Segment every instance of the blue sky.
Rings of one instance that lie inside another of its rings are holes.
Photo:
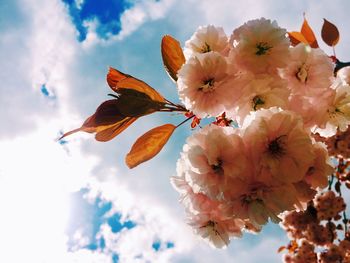
[[[214,250],[193,235],[191,229],[185,224],[183,207],[178,203],[178,195],[172,188],[169,181],[170,176],[175,175],[175,164],[186,138],[191,132],[186,126],[179,129],[158,157],[130,171],[124,163],[124,157],[137,137],[152,127],[171,121],[174,125],[182,119],[178,116],[163,114],[145,117],[118,138],[107,143],[97,143],[90,134],[76,134],[66,139],[64,143],[57,143],[56,139],[62,132],[78,127],[110,93],[105,80],[107,69],[111,66],[144,80],[172,101],[178,102],[176,88],[163,69],[160,52],[160,41],[163,35],[171,34],[183,44],[193,33],[199,25],[213,24],[224,27],[227,34],[248,20],[263,17],[274,19],[282,26],[290,30],[298,30],[302,22],[302,14],[306,11],[307,18],[319,36],[323,17],[338,25],[342,37],[336,49],[339,58],[349,61],[350,36],[347,32],[347,27],[350,23],[350,4],[347,0],[322,1],[281,1],[275,0],[257,1],[251,0],[239,1],[223,0],[218,2],[198,0],[181,1],[171,0],[127,0],[123,1],[71,0],[6,0],[0,2],[0,55],[1,59],[0,118],[4,123],[0,127],[0,152],[2,159],[0,167],[0,205],[4,215],[0,220],[1,262],[192,262],[280,262],[280,255],[275,251],[288,240],[277,225],[269,224],[260,235],[245,235],[242,239],[234,240],[227,250]],[[326,53],[331,53],[330,48],[324,47]]]

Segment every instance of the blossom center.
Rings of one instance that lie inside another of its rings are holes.
[[[209,92],[211,92],[214,88],[214,78],[210,78],[206,80],[202,83],[204,84],[197,89],[204,92],[204,93]]]
[[[209,220],[206,225],[207,226],[211,227],[215,227],[216,224],[217,223],[211,220]]]
[[[307,82],[308,78],[308,70],[309,70],[307,66],[304,63],[298,70],[296,74],[296,77],[300,82],[305,83]]]
[[[222,167],[222,160],[220,159],[218,159],[216,164],[211,165],[211,167],[214,172],[215,173],[219,175],[223,175],[224,173],[224,171]]]
[[[249,204],[255,201],[263,203],[263,198],[264,188],[265,188],[264,186],[259,184],[260,185],[255,185],[252,189],[251,187],[250,193],[245,194],[241,196],[241,202],[244,204]]]
[[[307,172],[306,175],[309,176],[313,174],[316,170],[317,169],[313,166],[310,166],[312,167],[309,167]]]
[[[259,56],[267,54],[272,47],[273,46],[269,46],[267,42],[259,42],[258,44],[257,42],[256,49],[257,49],[255,53],[255,54]]]
[[[206,228],[210,230],[208,231],[213,231],[215,235],[220,235],[220,234],[216,228],[217,224],[217,222],[210,220],[202,226],[199,228]]]
[[[269,142],[267,151],[272,157],[277,158],[278,158],[284,155],[285,153],[285,143],[286,137],[287,136],[283,135],[281,136],[280,136],[270,142]]]
[[[209,45],[206,41],[201,49],[202,54],[203,53],[206,53],[211,51],[210,45]]]
[[[253,99],[253,108],[255,112],[258,108],[259,106],[260,105],[264,105],[265,103],[265,101],[261,97],[257,95],[257,97],[256,95]]]
[[[328,110],[328,115],[329,113],[330,118],[335,118],[339,115],[342,115],[343,113],[339,108],[335,107],[332,107],[334,108]]]

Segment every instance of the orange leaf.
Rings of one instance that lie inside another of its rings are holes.
[[[120,109],[118,107],[118,99],[109,100],[104,102],[97,108],[96,112],[84,121],[83,125],[79,128],[75,129],[64,134],[58,139],[60,140],[65,137],[80,131],[91,133],[99,133],[105,130],[118,126],[126,120],[130,118],[129,116],[125,116],[120,113]],[[126,128],[125,126],[119,133],[117,133],[114,137]]]
[[[112,126],[113,125],[105,125],[97,126],[95,123],[95,114],[86,119],[85,121],[81,127],[72,130],[63,134],[58,140],[60,140],[68,136],[78,132],[81,131],[83,131],[88,133],[92,133],[106,129]]]
[[[299,32],[294,31],[292,32],[288,32],[288,35],[290,39],[292,46],[295,46],[301,42],[305,44],[309,44],[305,37]]]
[[[164,124],[166,125],[159,126],[150,130],[136,140],[126,158],[126,163],[129,168],[133,168],[142,163],[152,158],[159,153],[170,137],[176,128],[173,124]]]
[[[279,248],[277,252],[278,253],[282,252],[283,250],[287,249],[286,246],[283,246],[279,247]]]
[[[310,46],[313,48],[317,48],[319,47],[314,33],[310,26],[309,25],[305,17],[304,16],[304,21],[301,29],[301,33],[305,38]]]
[[[139,118],[136,117],[128,117],[126,118],[120,122],[107,128],[97,132],[95,136],[95,139],[98,141],[104,142],[108,141],[112,139],[118,135],[127,128],[135,121]]]
[[[324,22],[322,27],[321,34],[323,41],[328,45],[332,47],[336,45],[338,43],[340,35],[339,36],[339,32],[336,26],[328,21],[329,20],[324,19]]]
[[[177,80],[177,73],[181,67],[185,62],[185,58],[181,47],[179,42],[174,38],[169,35],[165,35],[162,39],[161,44],[161,51],[163,62],[164,65],[167,72],[172,79],[176,82]]]
[[[107,82],[113,91],[118,92],[118,89],[128,88],[129,89],[133,89],[146,94],[153,100],[159,102],[165,102],[165,100],[161,94],[160,94],[146,83],[130,75],[126,74],[123,73],[111,67],[110,66],[107,76]]]

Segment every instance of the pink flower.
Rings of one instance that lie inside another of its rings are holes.
[[[344,84],[350,85],[350,67],[348,66],[346,67],[345,67],[341,69],[337,72],[337,78],[339,78],[343,83]]]
[[[206,26],[200,26],[197,30],[187,42],[186,40],[185,46],[184,53],[187,59],[198,54],[214,51],[221,53],[223,55],[227,55],[229,50],[228,39],[222,27],[216,27],[212,25]]]
[[[230,204],[232,213],[238,218],[246,220],[257,228],[261,228],[261,226],[267,223],[269,219],[276,223],[280,221],[279,214],[285,211],[294,209],[294,205],[298,202],[295,189],[293,185],[283,184],[276,182],[268,181],[270,182],[262,182],[251,180],[253,181],[246,181],[240,189],[231,190],[226,193],[226,201]]]
[[[209,196],[210,198],[219,200],[222,199],[222,195],[226,188],[230,187],[226,182],[233,177],[244,177],[248,169],[247,159],[245,155],[245,147],[240,136],[236,134],[236,129],[229,127],[220,127],[213,125],[205,127],[199,132],[188,138],[187,143],[184,147],[184,151],[182,157],[185,163],[185,177],[195,192],[200,192]]]
[[[335,94],[330,98],[331,102],[328,106],[327,112],[325,115],[325,120],[326,124],[324,129],[317,129],[316,132],[319,132],[321,136],[327,137],[332,136],[336,133],[337,129],[343,132],[347,129],[350,123],[350,85],[345,85],[340,82],[336,81],[333,86],[335,90]]]
[[[205,117],[209,115],[214,117],[220,115],[225,110],[224,106],[230,103],[230,99],[227,95],[227,90],[223,86],[224,83],[229,80],[229,76],[226,73],[227,64],[225,58],[217,52],[211,52],[203,54],[199,54],[195,57],[191,57],[181,68],[178,73],[178,82],[177,80],[179,94],[180,98],[188,110],[192,111],[195,115],[201,118]]]
[[[329,158],[326,146],[322,143],[315,143],[314,146],[314,151],[315,157],[313,165],[309,167],[304,180],[311,185],[314,189],[327,187],[328,183],[328,178],[332,173],[334,169],[331,164]]]
[[[174,187],[180,192],[181,196],[180,201],[186,206],[187,218],[188,224],[192,226],[196,234],[207,240],[212,246],[219,248],[227,247],[231,237],[240,237],[245,224],[242,220],[228,215],[226,205],[225,203],[213,200],[204,194],[200,193],[194,193],[192,189],[186,181],[184,175],[181,171],[184,166],[182,158],[178,163],[181,175],[171,178]]]
[[[226,247],[229,243],[231,237],[241,237],[244,224],[242,220],[238,219],[220,219],[220,217],[216,217],[211,215],[211,213],[203,213],[198,215],[189,216],[188,222],[194,229],[195,233],[199,235],[203,238],[207,240],[211,245],[217,248],[222,248]]]
[[[236,62],[243,68],[254,73],[259,73],[276,72],[276,69],[287,65],[289,58],[289,40],[286,36],[286,30],[279,27],[275,21],[272,22],[264,18],[249,21],[240,27],[233,31],[229,42],[234,46]]]
[[[312,96],[317,96],[322,93],[330,87],[333,76],[334,65],[329,57],[320,49],[315,49],[301,43],[291,49],[291,56],[287,67],[280,70],[282,78],[286,79],[293,94]]]
[[[287,84],[279,78],[277,76],[275,77],[265,74],[260,74],[262,75],[257,75],[250,79],[243,88],[241,97],[236,103],[236,112],[239,118],[239,122],[243,123],[244,119],[250,112],[259,110],[260,109],[267,109],[271,107],[275,107],[285,108],[288,104],[289,91],[286,86]]]
[[[325,128],[326,123],[328,120],[328,114],[327,112],[333,100],[335,93],[334,89],[326,89],[323,93],[316,96],[310,97],[297,94],[290,96],[289,101],[288,110],[292,111],[298,114],[302,117],[304,124],[305,128]]]
[[[315,157],[314,152],[314,148],[308,132],[304,129],[302,119],[292,112],[288,111],[281,111],[273,108],[269,110],[260,110],[250,117],[244,125],[247,127],[243,136],[243,139],[249,150],[256,169],[258,171],[266,169],[270,172],[273,178],[281,182],[288,183],[294,183],[302,180],[309,168],[313,163]]]

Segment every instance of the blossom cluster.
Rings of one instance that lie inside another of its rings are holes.
[[[339,214],[344,211],[346,206],[344,200],[341,196],[336,196],[335,192],[329,190],[317,195],[305,211],[294,211],[285,213],[283,218],[282,227],[287,231],[289,238],[293,240],[288,247],[288,252],[284,257],[284,262],[291,263],[318,262],[326,263],[337,262],[350,262],[350,232],[347,232],[347,220],[343,220],[344,226],[338,221],[343,217]],[[338,233],[342,230],[345,230],[345,234]]]
[[[346,77],[334,77],[334,66],[331,59],[319,48],[314,48],[302,43],[295,46],[291,46],[286,30],[279,27],[276,22],[263,18],[249,21],[232,32],[228,37],[222,28],[213,26],[200,27],[186,43],[184,50],[186,61],[178,72],[177,86],[180,98],[187,109],[199,118],[225,116],[235,122],[235,127],[222,127],[212,124],[203,128],[189,137],[177,165],[177,176],[172,177],[172,183],[180,194],[188,216],[188,221],[198,235],[206,239],[217,248],[227,246],[231,237],[242,236],[242,231],[257,232],[270,220],[277,223],[281,220],[281,214],[287,211],[304,211],[309,201],[313,199],[319,189],[326,187],[328,183],[327,178],[333,171],[325,144],[316,141],[311,134],[316,132],[324,136],[330,136],[335,134],[337,130],[345,131],[350,123],[350,88]]]
[[[328,161],[327,151],[323,144],[312,140],[304,128],[301,117],[290,111],[282,111],[276,108],[257,111],[251,123],[245,123],[246,127],[241,129],[211,125],[206,126],[188,139],[178,164],[178,175],[172,178],[173,185],[181,193],[181,199],[187,210],[189,223],[199,235],[210,240],[216,247],[222,247],[228,244],[230,236],[241,236],[243,230],[258,232],[269,219],[276,223],[280,221],[279,215],[283,212],[292,210],[296,208],[303,209],[306,202],[313,198],[317,189],[328,185],[327,176],[332,172],[332,168]]]

